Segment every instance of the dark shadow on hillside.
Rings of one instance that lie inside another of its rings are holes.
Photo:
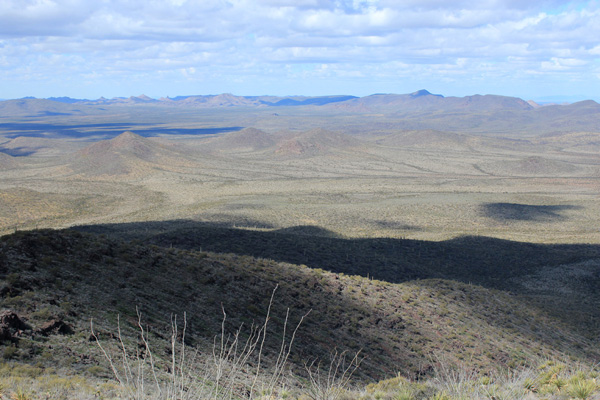
[[[382,238],[362,239],[322,236],[328,232],[318,227],[304,226],[277,231],[266,231],[232,228],[232,221],[219,223],[183,220],[97,225],[74,227],[73,230],[107,236],[100,239],[102,251],[87,251],[88,245],[71,245],[84,254],[74,257],[84,263],[93,261],[108,271],[98,275],[87,267],[76,268],[77,279],[87,283],[117,274],[121,283],[115,286],[123,293],[142,291],[128,295],[111,296],[130,305],[140,301],[160,304],[164,312],[189,306],[191,302],[197,302],[200,314],[195,324],[203,324],[203,315],[219,314],[214,308],[223,302],[228,310],[245,313],[254,305],[264,303],[267,289],[277,283],[285,284],[287,299],[284,304],[301,312],[314,309],[314,317],[306,328],[319,334],[302,345],[312,355],[323,353],[322,342],[334,346],[353,341],[360,335],[359,345],[369,351],[372,363],[370,371],[380,370],[391,354],[407,350],[403,342],[379,343],[381,332],[391,332],[409,343],[419,342],[418,334],[407,313],[398,320],[394,312],[405,307],[401,296],[394,298],[393,307],[382,310],[370,302],[376,298],[385,299],[385,285],[376,285],[379,292],[363,292],[361,280],[349,279],[357,285],[351,289],[341,286],[336,278],[324,278],[316,268],[349,275],[357,275],[394,283],[412,282],[402,288],[408,294],[411,287],[432,288],[434,294],[409,300],[428,308],[439,303],[440,295],[469,314],[475,309],[487,324],[523,338],[534,338],[555,349],[571,346],[565,337],[592,336],[589,346],[597,342],[600,325],[597,316],[600,300],[596,288],[600,286],[600,274],[587,278],[589,286],[582,286],[578,296],[536,297],[518,282],[525,277],[567,264],[600,258],[600,245],[542,245],[471,236],[440,242]],[[197,252],[234,253],[229,264],[209,262],[210,270],[197,269],[203,254]],[[44,259],[40,242],[32,241],[31,245],[23,247],[34,257]],[[532,316],[547,317],[561,329],[545,330]],[[307,279],[305,269],[272,263],[267,259],[307,266],[316,270]],[[62,254],[61,246],[72,242],[60,239],[53,254]],[[345,332],[343,342],[331,332]],[[178,248],[197,251],[191,254],[177,252]],[[583,346],[574,350],[572,354],[585,354]],[[133,265],[139,269],[140,281],[131,269]],[[458,326],[467,317],[456,314]],[[154,292],[148,292],[149,282],[154,282]],[[429,321],[433,330],[439,316]],[[176,277],[188,283],[182,285],[180,280],[167,284]],[[365,327],[359,334],[354,330],[360,325]],[[482,292],[478,285],[491,290]],[[301,294],[292,287],[303,288]],[[161,251],[145,245],[156,245]],[[470,308],[463,308],[469,300]],[[479,302],[485,303],[480,310]]]
[[[561,212],[582,208],[578,206],[566,205],[533,205],[513,203],[486,203],[481,206],[481,214],[486,217],[491,218],[497,221],[505,221],[509,220],[516,221],[547,222],[563,220],[567,218]]]
[[[286,228],[279,229],[274,231],[275,233],[284,234],[290,234],[318,237],[337,238],[341,238],[338,234],[329,230],[317,226],[305,225],[297,226]]]
[[[401,222],[381,220],[371,220],[370,222],[376,225],[381,228],[387,229],[391,229],[409,231],[418,231],[423,230],[419,227],[414,225],[406,224]]]
[[[277,227],[272,224],[243,216],[239,216],[233,217],[228,214],[215,213],[210,216],[210,219],[201,222],[188,220],[159,222],[157,224],[162,227],[168,225],[170,230],[174,226],[178,228],[199,226],[206,227],[232,228],[239,229],[268,229],[266,230],[276,229]]]
[[[600,287],[600,274],[586,278],[586,285],[580,285],[579,296],[544,296],[532,292],[522,281],[531,281],[531,277],[572,264],[600,258],[600,245],[578,244],[539,244],[511,241],[485,237],[468,236],[440,242],[387,238],[357,239],[338,237],[321,228],[304,226],[271,231],[263,231],[232,228],[232,222],[218,223],[183,220],[174,221],[84,226],[72,228],[80,231],[99,234],[166,247],[245,255],[316,268],[349,275],[356,275],[393,283],[427,279],[442,279],[477,285],[490,289],[499,290],[519,296],[523,302],[523,307],[541,309],[578,333],[597,337],[600,333],[600,321],[597,311],[600,306],[600,295],[595,288]]]
[[[112,236],[128,240],[137,240],[161,246],[246,255],[296,264],[301,264],[334,272],[369,277],[394,283],[417,279],[442,278],[477,284],[487,287],[511,291],[519,290],[512,280],[549,268],[600,257],[600,246],[584,244],[541,244],[518,242],[485,237],[470,236],[439,242],[432,242],[407,239],[373,238],[362,239],[344,238],[320,227],[310,226],[301,226],[269,231],[237,228],[244,227],[257,227],[268,228],[269,224],[246,220],[221,222],[201,222],[189,220],[95,225],[74,227],[75,230]]]
[[[80,234],[74,231],[49,231],[18,232],[0,239],[0,267],[9,268],[1,272],[13,275],[10,289],[36,292],[34,309],[41,309],[40,298],[55,305],[58,299],[67,298],[80,315],[73,313],[71,321],[96,314],[95,322],[120,312],[124,323],[136,323],[134,306],[141,307],[148,332],[164,339],[165,320],[175,313],[188,312],[186,337],[192,346],[205,338],[211,344],[215,333],[221,331],[221,306],[228,312],[227,334],[235,334],[235,329],[243,323],[248,326],[264,317],[273,287],[279,285],[272,311],[272,328],[281,331],[287,309],[292,309],[292,322],[312,310],[300,329],[290,359],[300,367],[308,360],[325,357],[333,349],[356,351],[361,348],[366,358],[358,372],[364,381],[395,376],[399,371],[414,378],[426,374],[433,354],[459,355],[476,368],[489,368],[490,364],[503,367],[526,351],[552,351],[593,361],[599,356],[597,350],[579,337],[573,326],[563,328],[514,296],[487,291],[473,285],[437,280],[420,281],[397,287],[353,278],[329,275],[317,270],[235,255],[225,256],[143,245],[173,240],[173,246],[195,248],[206,244],[235,246],[239,239],[244,246],[256,245],[264,251],[268,241],[290,251],[294,243],[322,254],[339,252],[342,245],[357,258],[361,252],[372,258],[376,252],[394,251],[398,254],[427,251],[427,243],[412,241],[351,240],[338,238],[311,237],[287,233],[245,231],[189,221],[158,222],[81,227],[76,229],[106,234],[107,237]],[[464,238],[448,243],[459,248],[476,244],[493,245],[480,238]],[[279,349],[280,339],[269,333],[266,348]],[[127,236],[138,241],[121,241]]]

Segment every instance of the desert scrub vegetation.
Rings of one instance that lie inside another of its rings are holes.
[[[600,258],[600,247],[596,245],[576,244],[568,245],[527,243],[473,236],[462,237],[440,242],[385,238],[350,238],[336,236],[291,234],[291,230],[269,231],[252,231],[185,220],[149,223],[123,224],[81,227],[83,231],[106,233],[115,237],[140,239],[164,247],[238,254],[306,266],[314,270],[320,269],[340,274],[362,276],[392,283],[401,283],[418,279],[443,279],[470,283],[492,289],[522,295],[523,308],[540,310],[591,338],[597,338],[600,333],[600,320],[591,316],[595,315],[600,299],[594,288],[599,278],[588,272],[589,283],[580,281],[577,275],[591,269],[583,264]],[[556,292],[557,276],[547,277],[549,271],[564,271],[566,265],[572,273],[567,284],[561,281],[559,287],[579,293],[585,292],[585,296],[565,296]],[[514,322],[504,318],[509,325]]]
[[[83,400],[120,398],[122,391],[116,382],[103,379],[98,379],[82,374],[76,374],[44,367],[12,362],[1,362],[0,367],[0,399],[23,400],[44,400],[48,399],[65,400],[75,399]]]
[[[152,400],[162,399],[205,400],[221,399],[236,400],[248,399],[253,400],[596,400],[600,398],[599,370],[595,367],[547,360],[534,367],[515,368],[483,374],[475,372],[468,364],[459,366],[438,360],[428,375],[418,379],[403,377],[401,370],[397,376],[364,386],[349,382],[346,378],[358,368],[360,359],[337,353],[325,368],[313,369],[313,364],[307,365],[313,375],[292,376],[287,373],[279,375],[271,370],[257,378],[257,364],[248,363],[246,343],[238,342],[239,347],[235,348],[235,337],[225,347],[226,353],[221,355],[218,342],[217,351],[207,365],[200,362],[199,354],[190,350],[189,358],[184,361],[180,352],[184,338],[178,334],[175,362],[176,368],[172,370],[159,368],[160,361],[155,359],[153,364],[135,342],[125,344],[128,358],[120,359],[122,349],[117,349],[112,360],[119,371],[112,379],[97,379],[79,375],[61,373],[52,369],[12,363],[0,363],[0,398],[18,400],[76,399],[81,400],[103,399]],[[232,345],[241,357],[227,358]]]
[[[598,381],[599,374],[596,367],[562,363],[553,360],[542,362],[536,367],[524,367],[501,370],[482,375],[471,369],[467,364],[460,366],[439,360],[434,365],[430,376],[417,380],[410,380],[400,375],[396,377],[368,385],[361,391],[354,391],[355,399],[368,400],[521,400],[525,399],[536,400],[548,399],[559,400],[588,400],[600,398],[600,385]]]
[[[191,248],[179,247],[175,236],[168,234],[173,241],[149,243],[70,230],[39,230],[0,237],[0,288],[2,303],[30,325],[15,342],[1,343],[5,363],[26,364],[78,376],[93,382],[110,378],[119,391],[123,391],[100,349],[90,340],[89,319],[94,318],[95,333],[119,369],[123,352],[115,331],[120,322],[128,360],[134,361],[139,353],[149,363],[148,352],[140,334],[138,316],[132,304],[139,304],[144,317],[143,326],[160,382],[166,382],[172,354],[180,355],[180,347],[172,352],[170,315],[186,310],[185,359],[197,368],[210,364],[215,334],[222,332],[222,309],[229,310],[224,338],[235,338],[239,326],[245,327],[238,335],[239,349],[248,337],[253,321],[264,321],[269,304],[268,295],[276,284],[280,287],[272,308],[259,377],[253,396],[265,395],[262,384],[277,359],[275,349],[279,349],[288,306],[291,311],[288,326],[296,326],[300,316],[313,309],[299,328],[275,395],[291,399],[310,396],[304,388],[310,379],[304,366],[319,358],[322,378],[326,377],[330,349],[353,354],[360,350],[364,356],[350,383],[358,386],[400,374],[407,383],[400,389],[402,396],[426,398],[415,385],[430,382],[426,393],[450,396],[464,388],[434,382],[432,353],[443,357],[447,366],[468,365],[469,371],[496,381],[488,391],[498,393],[505,389],[494,375],[498,369],[516,371],[524,365],[533,369],[536,357],[545,356],[551,359],[572,359],[592,364],[599,359],[597,341],[580,335],[585,332],[570,324],[570,319],[558,319],[516,293],[497,287],[448,279],[408,279],[393,283],[376,273],[379,267],[364,269],[365,277],[281,262],[245,255],[212,253],[190,232]],[[460,259],[449,265],[442,263],[484,242],[464,240],[437,246],[433,243],[392,241],[314,242],[314,250],[325,254],[329,245],[330,257],[346,258],[342,250],[348,244],[357,246],[352,255],[365,257],[370,252],[394,251],[417,262],[419,252],[430,268],[439,260],[441,272],[447,273]],[[569,389],[571,376],[565,372],[550,385],[533,382],[530,396],[582,395],[593,390],[590,375]],[[506,243],[507,260],[539,255],[540,246]],[[593,256],[596,249],[567,246],[562,258]],[[354,399],[360,396],[385,396],[384,389],[373,394],[350,387],[338,395]],[[287,247],[295,237],[282,235],[261,238]],[[242,377],[254,376],[251,369],[257,365],[256,352],[245,367],[238,370]],[[156,383],[146,363],[144,390],[152,391]],[[236,241],[238,233],[227,231],[220,239]],[[491,240],[488,251],[495,252],[502,243]],[[505,271],[494,279],[520,277]],[[485,262],[491,255],[482,253],[474,259]],[[597,310],[595,299],[589,298],[588,309]],[[547,260],[561,249],[553,248],[543,258]],[[495,268],[489,264],[490,279],[494,278]],[[186,377],[203,376],[199,371]],[[60,330],[66,323],[70,329]]]
[[[149,333],[143,324],[141,313],[137,311],[138,342],[123,334],[118,319],[116,341],[110,350],[98,337],[91,322],[91,334],[106,360],[121,390],[121,395],[128,399],[229,400],[238,399],[273,400],[278,399],[335,400],[347,398],[353,373],[358,369],[361,359],[358,352],[351,357],[345,352],[334,350],[330,356],[328,366],[323,368],[319,360],[306,363],[303,376],[293,376],[286,365],[299,327],[310,311],[302,317],[296,326],[288,326],[289,308],[286,313],[279,349],[271,360],[267,360],[265,344],[276,286],[273,292],[264,321],[245,330],[241,326],[231,335],[226,330],[227,315],[224,309],[220,335],[214,337],[212,353],[206,356],[186,345],[187,320],[184,314],[182,325],[178,324],[176,316],[172,318],[170,345],[165,355],[161,356],[150,343]]]
[[[169,247],[170,241],[153,245],[69,230],[39,230],[0,237],[0,255],[4,269],[0,276],[3,306],[12,309],[32,325],[27,337],[54,319],[72,326],[74,334],[39,336],[33,344],[42,354],[29,354],[25,340],[6,354],[13,359],[55,366],[57,362],[71,369],[73,356],[82,370],[98,361],[98,354],[91,360],[83,358],[89,332],[89,317],[93,317],[101,337],[116,326],[118,313],[130,325],[137,326],[137,316],[132,304],[138,304],[152,335],[169,335],[169,315],[187,311],[189,341],[205,350],[214,334],[221,329],[221,305],[229,311],[231,327],[250,324],[263,318],[268,305],[265,296],[277,284],[280,288],[270,326],[281,331],[287,307],[293,310],[292,321],[295,326],[299,315],[314,310],[300,328],[301,333],[289,357],[293,364],[303,366],[304,361],[321,357],[337,346],[339,351],[362,352],[366,357],[354,377],[367,382],[392,376],[399,370],[409,377],[421,376],[429,364],[428,355],[446,353],[455,362],[470,362],[476,369],[484,371],[500,367],[517,366],[540,355],[574,358],[591,362],[599,358],[596,342],[581,336],[582,330],[547,313],[517,294],[498,289],[446,279],[407,280],[398,283],[351,275],[245,255],[212,253],[204,250]],[[407,252],[422,250],[435,248],[433,244],[408,242]],[[398,255],[404,246],[396,241],[370,243],[383,252],[387,246],[398,246]],[[270,335],[265,341],[275,348],[275,335]],[[195,236],[182,233],[182,237],[196,242]],[[237,240],[227,232],[222,241]],[[375,268],[365,268],[365,274],[376,272]],[[358,248],[367,253],[367,242]],[[598,303],[592,301],[586,306],[589,310]],[[280,239],[289,243],[293,238],[285,236]]]
[[[167,357],[162,360],[156,358],[149,342],[149,336],[142,323],[141,313],[137,312],[139,335],[139,342],[125,342],[118,322],[116,348],[109,354],[92,330],[92,334],[108,362],[120,389],[118,396],[129,399],[170,399],[235,400],[239,399],[262,400],[506,400],[585,400],[600,399],[600,374],[596,365],[590,366],[579,363],[562,362],[551,359],[532,361],[517,367],[483,371],[468,362],[462,363],[443,357],[432,358],[428,371],[422,376],[412,377],[403,376],[403,371],[399,371],[396,377],[369,384],[361,388],[352,378],[363,360],[360,351],[349,357],[347,352],[332,351],[326,365],[322,365],[320,360],[305,362],[303,371],[293,371],[285,367],[299,326],[304,320],[304,316],[290,335],[286,336],[288,316],[286,315],[280,350],[271,366],[261,364],[273,299],[272,296],[263,324],[252,325],[244,337],[241,327],[231,335],[226,333],[225,325],[227,317],[224,310],[221,333],[215,337],[212,354],[203,359],[198,351],[186,347],[186,321],[184,316],[182,331],[174,318],[171,322],[172,332]]]

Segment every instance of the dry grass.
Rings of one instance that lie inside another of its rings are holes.
[[[241,326],[232,334],[228,334],[226,329],[227,317],[224,308],[220,334],[215,337],[211,356],[207,357],[199,354],[199,349],[190,348],[186,343],[187,320],[184,313],[182,328],[178,325],[176,316],[171,319],[170,357],[161,359],[154,343],[150,344],[149,333],[143,325],[141,313],[137,311],[140,345],[136,346],[124,344],[130,339],[122,333],[120,321],[117,322],[118,347],[112,351],[102,344],[91,325],[92,336],[99,347],[126,397],[132,399],[199,399],[224,400],[237,398],[260,399],[268,399],[279,397],[284,390],[288,359],[299,327],[308,313],[303,316],[295,327],[288,326],[289,308],[285,318],[279,351],[274,365],[267,369],[262,366],[266,339],[276,287],[273,291],[264,320],[260,325],[250,326],[246,333]],[[339,379],[340,384],[349,382],[352,371],[344,370]],[[332,373],[331,379],[337,378],[339,372],[335,369]]]

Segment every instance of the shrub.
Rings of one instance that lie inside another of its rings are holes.
[[[341,399],[347,391],[352,375],[358,368],[362,360],[359,356],[360,352],[357,352],[353,357],[349,358],[347,352],[340,352],[334,351],[331,356],[329,365],[325,375],[316,360],[305,366],[309,379],[309,384],[306,389],[308,398],[312,400],[334,400]]]
[[[141,346],[127,345],[121,330],[120,320],[117,321],[118,350],[107,348],[99,340],[91,324],[92,335],[105,357],[114,376],[128,399],[145,399],[149,398],[166,399],[176,398],[182,400],[201,399],[222,400],[236,398],[259,399],[271,399],[283,389],[282,378],[295,336],[306,315],[302,317],[296,328],[288,332],[289,309],[285,318],[279,353],[269,373],[265,373],[263,366],[263,354],[273,298],[276,288],[273,292],[264,322],[250,327],[244,340],[241,327],[232,335],[226,334],[226,324],[227,316],[224,309],[220,335],[214,338],[213,354],[208,360],[199,358],[197,353],[190,352],[186,345],[187,320],[184,313],[182,328],[174,316],[171,322],[170,360],[162,360],[155,353],[150,343],[147,330],[143,327],[141,312],[137,312],[138,321],[137,326]],[[255,368],[250,373],[246,370],[251,360]],[[166,374],[162,372],[163,368],[169,370]]]
[[[589,399],[598,388],[598,387],[595,381],[590,379],[583,379],[580,377],[576,377],[568,384],[567,391],[570,396],[576,399],[584,400]]]
[[[7,346],[4,348],[3,353],[3,358],[6,360],[15,359],[18,355],[18,350],[14,344],[13,345]]]

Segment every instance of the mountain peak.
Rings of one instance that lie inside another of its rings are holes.
[[[134,142],[132,141],[144,140],[143,137],[131,131],[124,131],[124,132],[112,139],[111,141],[116,144],[124,144]]]
[[[185,164],[183,154],[177,152],[166,146],[136,134],[129,130],[112,139],[98,141],[79,151],[71,165],[75,172],[93,176],[105,175],[116,176],[138,176],[149,173],[156,168],[160,169],[166,165],[172,168]]]
[[[130,131],[126,131],[121,134],[109,140],[103,140],[95,143],[81,150],[81,154],[91,155],[92,154],[102,154],[110,152],[124,151],[129,152],[136,152],[148,146],[148,140]]]
[[[412,93],[410,93],[410,95],[413,99],[414,98],[425,96],[431,96],[444,97],[441,95],[435,95],[431,93],[428,90],[422,89]]]
[[[130,102],[139,103],[143,103],[154,102],[157,100],[150,98],[150,97],[143,94],[139,96],[130,96],[127,100]]]

